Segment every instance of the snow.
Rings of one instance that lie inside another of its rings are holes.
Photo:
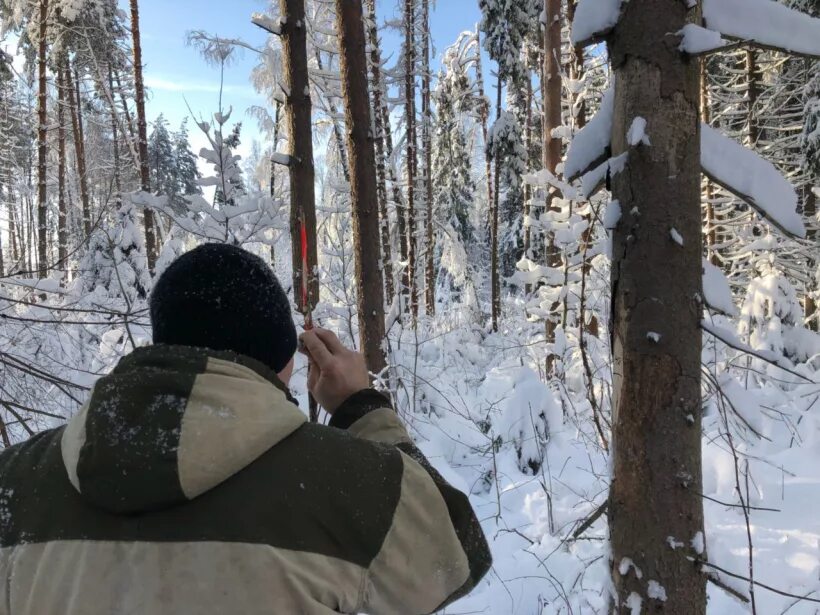
[[[569,146],[564,166],[564,175],[569,181],[586,172],[598,161],[606,156],[610,146],[614,108],[614,85],[611,85],[603,94],[600,108],[583,129],[578,132]]]
[[[682,30],[677,33],[682,39],[679,49],[687,54],[700,54],[716,50],[729,44],[719,33],[702,27],[695,24],[687,24]]]
[[[615,229],[622,216],[622,212],[620,202],[617,200],[613,200],[609,202],[605,211],[603,220],[604,226],[607,230],[611,230]]]
[[[292,159],[290,155],[278,152],[272,153],[271,160],[275,163],[284,166],[290,166]]]
[[[694,536],[691,541],[691,545],[694,550],[698,555],[702,555],[705,551],[704,534],[699,531]]]
[[[280,36],[282,33],[282,21],[273,19],[261,13],[254,13],[252,16],[252,23],[275,35]]]
[[[797,211],[798,198],[795,189],[788,180],[784,178],[772,164],[718,131],[703,123],[701,133],[701,164],[704,172],[714,181],[750,204],[763,216],[778,228],[789,234],[805,238],[806,231],[802,220]]]
[[[816,19],[772,0],[703,0],[703,16],[706,27],[729,37],[745,41],[752,41],[762,45],[813,56],[820,57],[820,19]]]
[[[703,259],[703,289],[705,302],[708,307],[730,316],[737,315],[737,308],[734,303],[730,286],[728,281],[720,268],[715,266],[706,259]]]
[[[665,588],[661,584],[654,580],[649,580],[647,586],[647,596],[648,598],[664,602],[667,600],[667,596]]]
[[[620,14],[622,0],[580,0],[577,5],[575,16],[571,29],[571,40],[574,45],[590,43],[614,28],[618,21]]]
[[[684,242],[683,238],[677,229],[671,227],[670,232],[670,236],[673,241],[680,246],[684,246]]]
[[[635,592],[631,592],[626,601],[625,605],[630,611],[630,615],[640,615],[642,607],[642,599],[640,595]]]
[[[640,144],[647,145],[647,146],[651,145],[648,135],[646,133],[647,122],[645,118],[639,116],[634,119],[627,134],[627,141],[630,146],[636,146]]]

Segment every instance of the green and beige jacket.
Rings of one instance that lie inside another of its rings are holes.
[[[136,350],[96,384],[87,405],[65,427],[41,433],[0,453],[0,615],[209,615],[369,613],[389,615],[430,613],[470,591],[488,570],[491,560],[485,538],[466,497],[446,483],[416,448],[386,398],[372,390],[356,394],[337,411],[330,426],[309,424],[275,374],[250,358],[184,347],[154,346]]]

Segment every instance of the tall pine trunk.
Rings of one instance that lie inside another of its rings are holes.
[[[435,288],[436,276],[434,259],[435,255],[435,239],[433,215],[432,151],[432,136],[431,74],[430,61],[431,48],[430,17],[430,0],[422,0],[422,115],[422,144],[424,163],[423,180],[426,207],[425,224],[425,295],[426,311],[428,315],[435,315]]]
[[[109,63],[107,77],[109,91],[111,94],[110,114],[111,118],[112,134],[114,186],[116,191],[115,200],[118,209],[121,205],[122,199],[122,190],[120,168],[120,163],[119,124],[116,109],[113,103],[114,82],[113,75],[113,68]]]
[[[65,62],[59,61],[57,70],[58,76],[57,91],[58,98],[57,105],[58,143],[58,260],[61,267],[65,269],[67,264],[68,242],[66,191],[66,139],[65,116],[66,94],[65,89]]]
[[[415,16],[415,0],[405,0],[405,59],[405,98],[407,137],[406,173],[407,177],[406,225],[407,243],[407,264],[404,272],[403,281],[406,293],[409,293],[409,302],[414,325],[418,315],[418,305],[416,259],[417,234],[415,214],[415,205],[417,170],[416,115],[416,81],[415,77],[416,63]]]
[[[315,194],[312,134],[312,109],[309,84],[304,0],[280,0],[280,10],[285,19],[282,34],[286,83],[288,88],[287,114],[290,162],[289,167],[291,209],[290,214],[290,226],[292,242],[293,286],[298,310],[307,317],[318,302],[319,296],[319,283],[316,275],[317,263]],[[301,237],[303,225],[307,239],[307,271],[305,275],[308,282],[307,304],[303,299],[301,291],[303,276]]]
[[[64,66],[64,74],[68,93],[69,105],[72,122],[72,130],[78,179],[82,209],[83,227],[86,238],[91,234],[92,222],[91,218],[89,192],[87,178],[84,135],[83,128],[79,84],[77,84],[76,91],[70,63],[66,60]]]
[[[661,610],[668,615],[701,615],[706,611],[705,577],[695,560],[706,557],[702,551],[703,521],[701,455],[701,333],[699,327],[701,304],[700,126],[697,61],[679,52],[677,32],[700,13],[679,0],[631,0],[623,5],[621,18],[608,40],[615,81],[615,106],[612,135],[612,155],[628,154],[626,170],[612,176],[613,199],[620,201],[623,214],[614,231],[612,273],[613,413],[613,474],[609,503],[612,576],[616,595],[615,613],[632,613],[639,599],[645,612]],[[645,118],[651,146],[628,147],[626,134],[636,117]],[[648,581],[655,581],[665,589],[665,602],[647,596]],[[683,246],[672,239],[673,230],[683,238]]]
[[[343,131],[338,120],[339,114],[333,96],[327,96],[327,105],[335,141],[338,149],[339,159],[342,169],[344,178],[346,183],[350,184],[351,178],[350,166],[343,136]],[[320,72],[324,71],[324,65],[321,53],[320,47],[314,47],[314,55],[317,65],[317,67]]]
[[[383,109],[384,104],[383,99],[380,43],[378,33],[375,0],[366,0],[368,27],[368,43],[370,47],[370,65],[373,112],[374,139],[376,163],[378,205],[379,209],[381,252],[385,299],[385,304],[390,305],[393,299],[395,291],[393,277],[390,231],[390,224],[387,204],[388,200],[387,183],[388,163],[386,150],[389,125],[385,125]],[[398,190],[398,184],[394,181],[394,190]],[[392,137],[390,148],[392,154]]]
[[[491,268],[491,325],[494,332],[498,332],[498,323],[501,312],[499,264],[499,240],[498,236],[499,228],[500,163],[500,155],[496,151],[494,163],[494,183],[490,210]],[[502,109],[502,80],[499,73],[497,80],[496,121],[500,120]]]
[[[38,55],[38,79],[39,83],[38,94],[38,193],[37,222],[38,254],[38,271],[40,278],[45,277],[48,269],[47,236],[48,231],[47,222],[47,123],[47,46],[48,0],[40,0],[39,12]]]
[[[543,161],[545,168],[555,175],[562,155],[560,138],[553,136],[553,130],[562,126],[561,101],[562,87],[561,64],[561,0],[545,0],[545,12],[546,18],[544,42],[544,74],[546,82],[544,106]],[[554,344],[557,326],[556,315],[559,306],[557,302],[552,304],[545,326],[546,340],[548,345]],[[552,268],[557,268],[561,261],[561,255],[556,247],[554,231],[550,231],[547,239],[548,247],[547,253],[548,265]],[[551,352],[547,355],[546,368],[548,374],[552,372],[555,356]],[[545,197],[546,210],[552,210],[553,196],[549,190]]]
[[[341,81],[345,111],[348,155],[351,165],[351,188],[359,332],[363,352],[370,372],[379,374],[386,365],[382,343],[384,339],[384,303],[382,299],[383,280],[379,260],[372,255],[372,247],[379,244],[379,218],[374,147],[370,137],[371,124],[364,28],[361,0],[336,0],[337,31],[339,35]]]
[[[148,154],[147,131],[147,120],[146,116],[141,43],[138,0],[130,0],[133,55],[133,63],[137,117],[138,147],[140,166],[140,181],[141,191],[150,192],[150,174]],[[157,256],[157,246],[153,211],[146,207],[143,214],[146,254],[149,270],[153,275]]]

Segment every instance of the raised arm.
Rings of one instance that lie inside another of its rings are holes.
[[[471,591],[491,566],[491,557],[485,537],[467,497],[444,480],[415,445],[385,395],[371,389],[364,361],[360,354],[346,349],[332,333],[322,330],[305,333],[302,338],[311,363],[309,386],[318,401],[333,415],[330,424],[357,437],[393,446],[399,449],[403,463],[400,498],[380,552],[369,567],[361,609],[374,615],[419,614],[432,613]]]

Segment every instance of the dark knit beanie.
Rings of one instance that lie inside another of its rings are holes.
[[[260,258],[238,247],[222,244],[207,244],[198,247],[175,260],[156,281],[149,301],[154,343],[194,346],[218,350],[228,350],[254,358],[278,373],[287,365],[297,349],[297,336],[288,298],[270,267]]]

